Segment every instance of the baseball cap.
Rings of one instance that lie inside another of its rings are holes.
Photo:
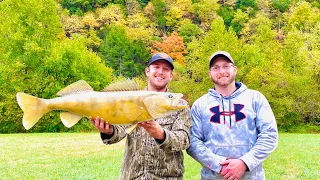
[[[218,57],[224,57],[228,59],[233,65],[234,63],[234,62],[231,56],[228,52],[224,51],[216,51],[214,54],[213,53],[209,59],[209,66],[210,68],[214,60]]]
[[[163,60],[167,61],[170,65],[172,70],[174,69],[173,60],[169,55],[163,52],[159,52],[161,53],[157,53],[152,56],[148,63],[148,67],[149,66],[154,62],[158,60]]]

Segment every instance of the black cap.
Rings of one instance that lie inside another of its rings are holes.
[[[234,63],[234,62],[231,56],[228,52],[224,51],[218,51],[214,53],[214,55],[213,53],[209,59],[209,66],[210,68],[214,60],[218,57],[224,57],[228,59],[233,65]]]
[[[148,67],[149,66],[154,62],[158,60],[163,60],[167,61],[170,65],[172,70],[174,69],[173,60],[169,55],[163,52],[159,52],[161,53],[157,53],[152,56],[148,63]]]

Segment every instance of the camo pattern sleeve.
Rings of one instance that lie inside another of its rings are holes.
[[[120,141],[126,137],[126,133],[125,130],[127,126],[113,125],[114,131],[113,135],[107,135],[103,133],[100,133],[101,137],[102,140],[104,144],[109,145],[107,144],[112,144],[116,143]]]
[[[160,148],[165,150],[169,152],[174,151],[180,151],[185,149],[189,147],[190,143],[190,130],[192,123],[191,117],[190,114],[190,109],[188,103],[184,100],[183,103],[187,104],[187,108],[184,109],[173,115],[172,116],[170,120],[159,119],[158,121],[159,123],[164,129],[166,136],[165,141],[160,144]]]
[[[190,115],[190,107],[188,106],[187,108],[164,118],[160,118],[155,120],[164,128],[166,135],[165,139],[160,145],[155,139],[149,135],[145,129],[141,127],[137,127],[137,129],[130,134],[127,135],[126,146],[123,159],[120,180],[143,179],[151,179],[155,180],[159,179],[182,180],[184,171],[183,160],[183,151],[181,150],[188,148],[190,140],[189,135],[192,122]],[[188,103],[185,100],[184,103]]]

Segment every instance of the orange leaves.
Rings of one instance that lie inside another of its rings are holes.
[[[162,42],[155,42],[153,45],[152,53],[160,52],[164,52],[171,56],[174,60],[182,65],[186,64],[185,63],[185,59],[184,55],[186,55],[187,51],[186,47],[183,42],[183,38],[179,36],[177,32],[172,32],[168,38],[165,34],[162,38]]]

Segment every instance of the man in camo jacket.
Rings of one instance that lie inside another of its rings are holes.
[[[101,118],[98,117],[94,120],[91,116],[90,119],[91,123],[99,130],[103,143],[108,145],[118,142],[126,137],[127,137],[120,179],[123,180],[138,179],[145,180],[168,179],[172,180],[179,179],[183,179],[184,170],[183,159],[183,150],[189,147],[190,140],[189,135],[192,122],[191,119],[189,106],[185,100],[180,100],[187,105],[187,108],[181,110],[176,113],[166,117],[150,121],[139,123],[137,128],[131,134],[126,134],[125,129],[127,126],[112,125],[106,122]],[[173,76],[172,72],[174,68],[172,58],[164,53],[157,53],[152,56],[145,71],[148,78],[148,83],[146,90],[150,91],[167,92],[168,90],[167,85]]]

